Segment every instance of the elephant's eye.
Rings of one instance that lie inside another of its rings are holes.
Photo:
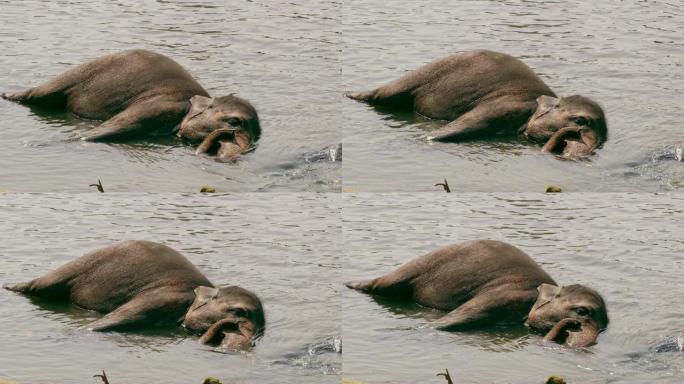
[[[238,317],[247,317],[247,312],[245,309],[241,308],[234,308],[229,311],[235,316]]]
[[[577,307],[573,309],[575,310],[574,311],[577,315],[585,317],[585,316],[589,316],[591,312],[587,307]]]
[[[239,127],[242,126],[242,120],[238,118],[232,117],[228,118],[227,117],[226,122],[230,125],[235,127]]]
[[[574,117],[573,120],[577,125],[589,125],[589,122],[587,118],[580,116],[576,116],[578,117]]]

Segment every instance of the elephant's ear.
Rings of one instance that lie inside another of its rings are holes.
[[[560,294],[562,288],[554,285],[544,283],[537,287],[538,293],[538,297],[534,307],[538,307],[542,304],[550,301]]]
[[[197,306],[202,305],[207,303],[214,298],[218,296],[219,289],[214,287],[200,286],[195,288],[194,292],[196,296],[193,306]]]
[[[212,98],[199,95],[194,95],[190,100],[190,102],[193,108],[195,108],[203,110],[208,108],[212,103],[214,99]]]
[[[558,98],[545,95],[541,95],[543,96],[539,96],[536,100],[538,104],[538,111],[546,111],[551,109],[560,103],[560,99]]]
[[[215,99],[199,95],[194,95],[190,100],[191,105],[189,114],[190,118],[194,117],[204,112],[211,107]]]

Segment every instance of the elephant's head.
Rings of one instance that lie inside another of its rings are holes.
[[[528,315],[526,324],[532,329],[546,334],[545,340],[554,341],[574,347],[586,347],[595,344],[598,334],[608,326],[608,318],[605,304],[601,296],[594,290],[581,285],[573,285],[561,287],[548,284],[543,284],[538,287],[538,297]]]
[[[607,124],[603,110],[597,103],[583,96],[575,95],[561,98],[557,98],[549,96],[541,96],[537,98],[537,109],[529,120],[524,130],[524,135],[530,139],[546,143],[542,150],[560,155],[567,158],[581,158],[589,155],[607,139]]]
[[[265,327],[265,320],[262,305],[258,297],[250,291],[236,286],[220,287],[221,288],[201,286],[195,289],[195,300],[187,312],[182,325],[187,329],[197,332],[204,332],[199,341],[205,344],[218,345],[223,348],[242,350],[250,348],[253,340],[263,334]]]
[[[256,111],[248,101],[231,95],[222,97],[212,98],[196,95],[191,98],[189,111],[181,123],[177,136],[192,142],[201,142],[208,138],[211,133],[216,131],[231,132],[230,136],[225,134],[221,136],[222,140],[231,142],[240,148],[242,153],[249,151],[253,143],[259,139],[261,132],[258,116]]]

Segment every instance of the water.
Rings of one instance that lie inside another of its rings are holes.
[[[1,218],[0,223],[0,284],[35,278],[88,251],[124,239],[143,239],[162,242],[179,251],[190,260],[215,284],[235,284],[251,290],[260,296],[266,312],[267,326],[265,334],[252,351],[245,354],[212,352],[212,348],[198,344],[197,337],[174,327],[142,332],[91,333],[83,327],[96,318],[95,314],[72,306],[35,300],[0,289],[0,377],[23,383],[51,383],[100,382],[90,377],[105,369],[112,383],[162,382],[200,383],[208,376],[218,377],[225,383],[339,383],[342,356],[321,344],[341,335],[340,314],[340,273],[341,231],[339,195],[329,194],[308,195],[250,194],[214,196],[171,194],[104,195],[32,194],[0,195]]]
[[[680,3],[663,1],[490,1],[468,0],[449,2],[432,0],[410,1],[348,0],[342,6],[342,85],[345,90],[369,90],[398,78],[407,71],[454,52],[481,48],[505,52],[524,59],[558,95],[584,94],[602,103],[608,119],[609,139],[590,163],[561,161],[539,154],[540,147],[515,139],[499,142],[483,141],[459,144],[426,142],[426,132],[445,124],[408,114],[383,114],[364,104],[349,100],[340,100],[345,118],[345,163],[343,171],[344,188],[353,191],[428,191],[434,189],[433,184],[447,177],[454,191],[543,191],[548,184],[558,184],[571,191],[652,191],[675,190],[684,187],[684,167],[676,161],[650,161],[652,153],[684,142],[682,101],[684,52],[681,27],[684,16]]]
[[[1,130],[0,191],[89,191],[88,185],[100,179],[108,191],[182,192],[197,191],[202,185],[209,184],[222,191],[338,191],[341,184],[339,163],[307,163],[304,158],[307,154],[341,142],[339,111],[339,3],[332,1],[294,3],[287,1],[79,1],[30,1],[0,1],[0,91],[19,90],[40,84],[74,65],[108,53],[135,48],[145,48],[168,55],[185,67],[210,94],[219,96],[234,93],[251,101],[259,112],[263,133],[257,151],[244,157],[238,165],[219,164],[209,159],[194,156],[194,150],[176,140],[140,140],[125,144],[85,143],[73,140],[82,132],[99,124],[58,115],[37,115],[25,107],[0,99]]]
[[[349,289],[343,290],[344,376],[370,383],[445,383],[436,374],[449,368],[455,383],[542,383],[549,375],[560,375],[570,383],[679,383],[684,379],[684,353],[653,354],[649,348],[665,338],[682,335],[680,298],[684,295],[681,279],[684,268],[681,256],[684,245],[679,224],[684,218],[684,196],[637,194],[594,194],[544,195],[533,194],[448,195],[438,198],[431,194],[357,194],[345,199],[343,212],[345,245],[344,279],[348,281],[378,277],[411,259],[445,245],[472,239],[498,239],[520,247],[538,262],[560,284],[585,284],[598,290],[607,302],[610,325],[599,337],[598,344],[583,352],[542,343],[540,336],[529,334],[525,327],[456,333],[436,331],[427,324],[442,315],[440,311],[426,310],[416,306],[377,302],[368,296]]]

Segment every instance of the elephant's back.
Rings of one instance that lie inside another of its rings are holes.
[[[501,97],[513,97],[521,101],[533,101],[541,95],[555,96],[553,92],[533,70],[520,60],[507,54],[486,50],[476,50],[453,54],[433,62],[420,69],[426,73],[425,82],[414,90],[415,107],[417,111],[433,118],[452,120],[475,107],[482,102]]]
[[[145,50],[137,49],[111,54],[92,60],[72,70],[79,70],[84,72],[84,80],[75,85],[67,91],[67,103],[70,111],[82,117],[104,120],[111,117],[132,104],[147,98],[164,95],[173,100],[188,100],[194,95],[208,96],[208,94],[192,75],[179,64],[165,55]]]
[[[504,285],[511,285],[523,290],[534,289],[543,283],[556,284],[553,280],[533,259],[520,249],[504,242],[489,240],[474,240],[443,247],[418,258],[417,263],[422,266],[423,272],[413,278],[414,299],[424,305],[445,310],[454,309],[481,292]]]
[[[80,306],[102,312],[108,312],[142,293],[163,288],[169,288],[176,292],[192,293],[198,285],[212,286],[211,282],[187,259],[178,252],[165,245],[153,242],[132,240],[119,242],[90,252],[75,261],[79,271],[70,283],[72,300]]]

